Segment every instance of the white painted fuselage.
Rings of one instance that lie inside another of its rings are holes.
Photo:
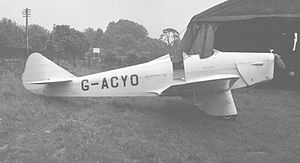
[[[239,77],[233,84],[230,89],[234,89],[249,86],[261,82],[271,80],[273,77],[274,55],[267,53],[256,53],[220,52],[216,51],[211,57],[204,59],[200,59],[198,55],[184,56],[184,63],[185,79],[181,80],[173,80],[173,74],[172,63],[168,54],[155,60],[142,64],[99,73],[80,77],[69,77],[70,81],[68,82],[58,82],[54,84],[32,84],[33,81],[45,79],[34,79],[34,77],[28,77],[34,73],[26,67],[23,77],[24,86],[33,93],[41,95],[50,96],[94,97],[131,96],[154,96],[161,95],[162,92],[171,86],[176,85],[181,85],[209,80],[212,75],[235,75]],[[47,74],[47,79],[55,77],[55,70],[53,70],[52,74]],[[36,65],[37,70],[40,65],[40,63]],[[30,69],[34,69],[35,65],[32,65]],[[42,62],[47,64],[48,60],[47,61]],[[32,56],[36,58],[40,56]]]

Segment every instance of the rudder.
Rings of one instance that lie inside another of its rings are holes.
[[[24,72],[22,75],[22,79],[23,83],[33,83],[39,81],[45,81],[58,80],[74,78],[75,76],[66,70],[62,68],[53,62],[42,55],[38,53],[33,53],[28,57],[25,68]]]

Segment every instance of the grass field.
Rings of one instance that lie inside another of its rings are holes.
[[[24,89],[21,83],[20,76],[22,72],[22,66],[0,64],[0,162],[130,162],[220,162],[224,163],[228,162],[300,162],[300,93],[280,90],[267,90],[261,89],[241,90],[233,92],[239,114],[235,120],[225,120],[209,116],[192,105],[178,98],[50,98],[35,96]],[[82,70],[81,74],[93,72],[96,70]],[[73,68],[73,72],[80,71]]]

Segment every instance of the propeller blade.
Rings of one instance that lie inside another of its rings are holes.
[[[278,66],[283,69],[286,69],[286,65],[285,64],[281,58],[280,55],[276,54],[274,54],[275,58],[275,60]]]

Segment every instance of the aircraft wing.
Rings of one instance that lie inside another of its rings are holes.
[[[237,113],[233,98],[231,92],[230,88],[240,77],[236,75],[226,74],[221,74],[217,75],[213,75],[204,77],[188,81],[182,84],[173,85],[164,90],[159,96],[180,96],[185,99],[192,102],[201,109],[205,111],[209,115],[221,116],[236,115]]]
[[[188,97],[193,96],[196,94],[197,96],[220,93],[224,91],[229,90],[234,83],[239,77],[238,75],[228,74],[221,74],[217,75],[214,75],[198,78],[191,80],[187,81],[186,83],[173,85],[162,91],[159,95],[162,96],[175,96]]]

